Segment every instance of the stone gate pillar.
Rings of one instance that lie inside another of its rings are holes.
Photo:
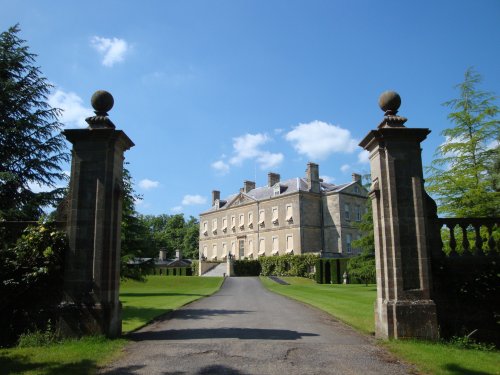
[[[359,144],[370,153],[372,185],[370,196],[372,200],[374,223],[377,288],[377,297],[375,305],[375,322],[376,336],[382,338],[414,338],[437,339],[438,332],[435,303],[430,298],[431,281],[430,276],[430,250],[427,245],[425,201],[420,144],[431,131],[425,128],[407,128],[403,125],[407,119],[396,115],[402,100],[396,92],[385,92],[380,97],[379,104],[385,115],[377,130],[372,130]]]
[[[119,300],[120,262],[120,235],[122,204],[122,179],[124,152],[135,145],[122,130],[116,130],[107,113],[112,107],[114,103],[113,97],[107,91],[96,91],[92,97],[91,102],[95,110],[95,116],[87,118],[88,128],[64,130],[63,134],[73,144],[69,196],[67,229],[70,249],[65,256],[64,288],[64,300],[61,306],[61,317],[58,327],[63,335],[103,334],[109,337],[115,337],[121,335],[121,306]]]

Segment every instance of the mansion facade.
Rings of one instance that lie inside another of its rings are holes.
[[[245,181],[239,193],[231,195],[224,200],[220,199],[220,191],[212,191],[212,207],[207,211],[200,214],[200,229],[199,246],[200,258],[211,260],[225,260],[229,254],[237,259],[254,259],[260,256],[291,254],[319,253],[325,257],[350,257],[360,252],[352,247],[352,242],[361,236],[355,225],[366,211],[367,190],[362,186],[360,174],[353,174],[352,182],[338,185],[323,182],[319,177],[319,166],[314,163],[308,163],[305,178],[299,177],[281,181],[279,174],[269,172],[267,186],[257,188],[255,182]]]

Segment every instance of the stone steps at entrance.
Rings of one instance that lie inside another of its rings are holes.
[[[220,264],[216,266],[216,267],[205,273],[201,276],[214,277],[224,277],[227,272],[227,264],[225,263],[220,263]]]

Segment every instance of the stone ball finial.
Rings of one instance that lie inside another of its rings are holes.
[[[107,112],[111,110],[114,104],[114,99],[112,95],[108,91],[102,90],[98,90],[91,96],[91,104],[94,109],[96,114],[103,115],[107,115]]]
[[[393,91],[385,91],[380,95],[378,103],[380,108],[385,112],[391,111],[391,113],[396,114],[401,104],[401,98],[399,94],[397,92]]]

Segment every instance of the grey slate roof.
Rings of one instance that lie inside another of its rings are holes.
[[[274,196],[274,186],[266,186],[262,187],[258,187],[246,193],[241,193],[233,194],[219,201],[219,209],[223,209],[241,194],[242,194],[256,201],[268,199]],[[297,177],[279,182],[280,188],[280,196],[297,192],[298,191],[309,191],[307,182],[305,178]],[[320,184],[321,192],[325,193],[332,192],[338,192],[356,183],[354,181],[349,183],[338,185],[322,182]],[[205,212],[211,212],[217,210],[214,206]]]

